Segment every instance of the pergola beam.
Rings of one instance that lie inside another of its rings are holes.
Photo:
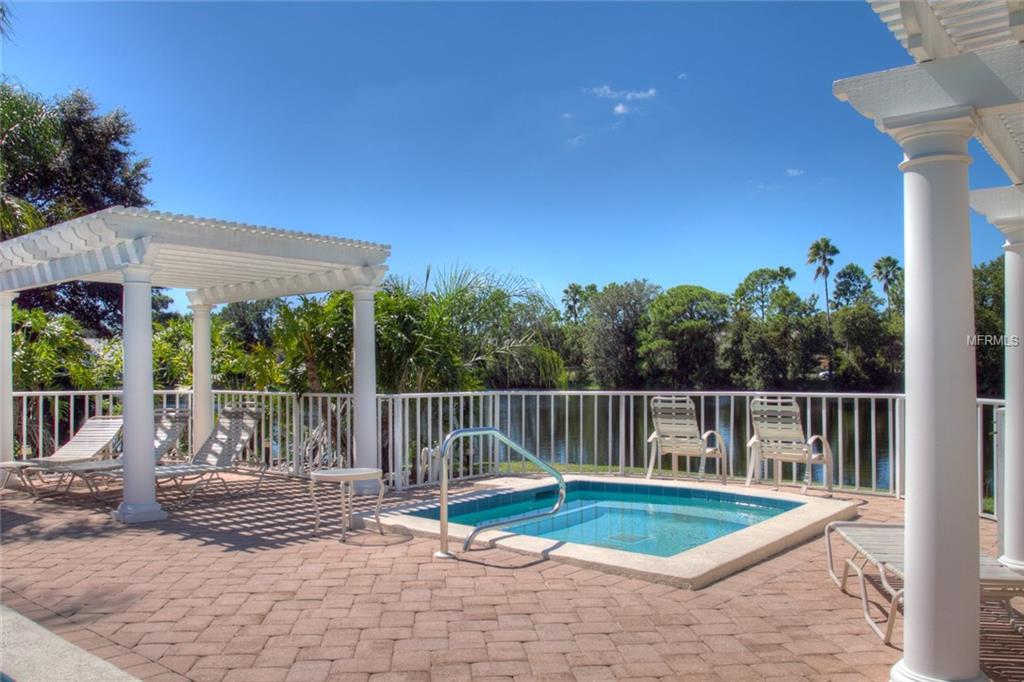
[[[150,239],[145,237],[130,241],[111,244],[94,249],[51,260],[38,260],[34,263],[17,268],[0,271],[0,290],[13,291],[50,285],[72,280],[81,279],[104,272],[121,269],[127,266],[146,264],[153,256]]]
[[[1014,45],[983,52],[962,54],[937,61],[909,66],[838,80],[833,84],[833,93],[840,100],[849,102],[862,115],[875,120],[877,125],[883,126],[886,119],[963,107],[971,107],[981,116],[1005,112],[1010,107],[1019,106],[1024,99],[1024,46]]]
[[[377,287],[387,270],[386,266],[347,268],[280,278],[221,286],[209,287],[188,292],[190,303],[212,305],[260,299],[274,298],[339,290],[347,290],[359,287]]]

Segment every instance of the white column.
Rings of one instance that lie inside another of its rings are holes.
[[[352,465],[358,467],[381,468],[378,459],[378,439],[376,413],[376,368],[375,351],[374,288],[353,289],[354,308],[353,395],[354,460]],[[377,484],[373,481],[363,481],[357,483],[357,490],[364,494],[377,492]]]
[[[17,292],[1,291],[0,296],[0,462],[13,461],[14,447],[13,367],[12,327],[13,323],[12,304]]]
[[[1003,554],[999,560],[1013,569],[1024,571],[1024,217],[1014,222],[998,225],[1008,239],[1005,249],[1005,389],[1006,411],[1005,420],[1003,488],[997,493],[1003,495],[1002,516],[998,521],[1003,527]]]
[[[975,128],[970,117],[911,124],[888,131],[903,147],[906,292],[906,503],[904,656],[891,671],[892,681],[983,680],[979,666],[979,562],[978,476],[975,452],[976,379],[974,351],[967,341],[974,332],[967,143]]]
[[[134,266],[123,269],[123,418],[124,497],[121,504],[112,514],[115,520],[127,523],[132,523],[166,519],[166,515],[155,498],[154,420],[153,387],[151,282],[154,269],[143,266]]]
[[[193,315],[193,377],[192,416],[192,451],[195,452],[206,440],[212,431],[213,417],[211,326],[211,305],[194,303],[190,305]]]

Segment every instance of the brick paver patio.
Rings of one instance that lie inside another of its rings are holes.
[[[199,501],[187,509],[172,510],[171,520],[141,527],[115,526],[103,510],[85,500],[33,502],[22,493],[6,491],[0,495],[2,602],[89,651],[146,680],[230,682],[352,680],[738,680],[755,679],[884,680],[901,651],[882,645],[863,623],[859,600],[841,594],[824,573],[824,541],[815,540],[699,591],[685,590],[493,549],[474,551],[451,563],[431,558],[438,541],[358,531],[344,545],[338,542],[338,514],[334,505],[320,538],[312,535],[313,517],[306,486],[297,480],[268,479],[261,494]],[[983,618],[984,671],[997,680],[1024,680],[1024,637],[1010,629],[1004,612],[986,606]],[[891,498],[840,494],[862,500],[862,517],[874,521],[900,521],[903,505]],[[995,524],[981,520],[983,548],[993,551]],[[251,479],[239,479],[235,490],[255,487]]]

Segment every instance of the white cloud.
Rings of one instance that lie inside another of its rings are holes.
[[[629,90],[614,90],[608,84],[589,89],[590,93],[599,97],[610,99],[624,99],[629,101],[654,98],[658,91],[653,87],[646,90],[635,91]]]
[[[657,93],[656,89],[652,87],[644,91],[633,91],[625,93],[625,100],[649,99],[655,97]]]
[[[580,134],[575,136],[568,139],[567,142],[570,146],[577,146],[581,145],[587,134]]]
[[[564,120],[570,120],[574,118],[575,114],[571,112],[565,112],[561,114],[561,116]]]
[[[623,103],[619,103],[614,106],[613,111],[614,115],[624,115],[628,114],[632,112],[632,108]]]
[[[789,177],[798,177],[803,175],[807,172],[803,169],[797,168],[789,168],[785,170],[785,175]]]
[[[677,75],[677,79],[689,79],[689,77],[687,73],[686,72],[682,72]]]

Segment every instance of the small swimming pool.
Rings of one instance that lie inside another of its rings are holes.
[[[581,480],[567,481],[566,501],[558,514],[530,521],[516,522],[518,518],[551,508],[557,498],[557,487],[553,485],[516,492],[503,493],[450,504],[449,522],[471,526],[507,519],[509,524],[501,528],[507,532],[654,556],[669,557],[800,507],[803,503],[786,500],[734,494],[697,488]],[[434,508],[412,512],[423,518],[438,519],[440,510]]]

